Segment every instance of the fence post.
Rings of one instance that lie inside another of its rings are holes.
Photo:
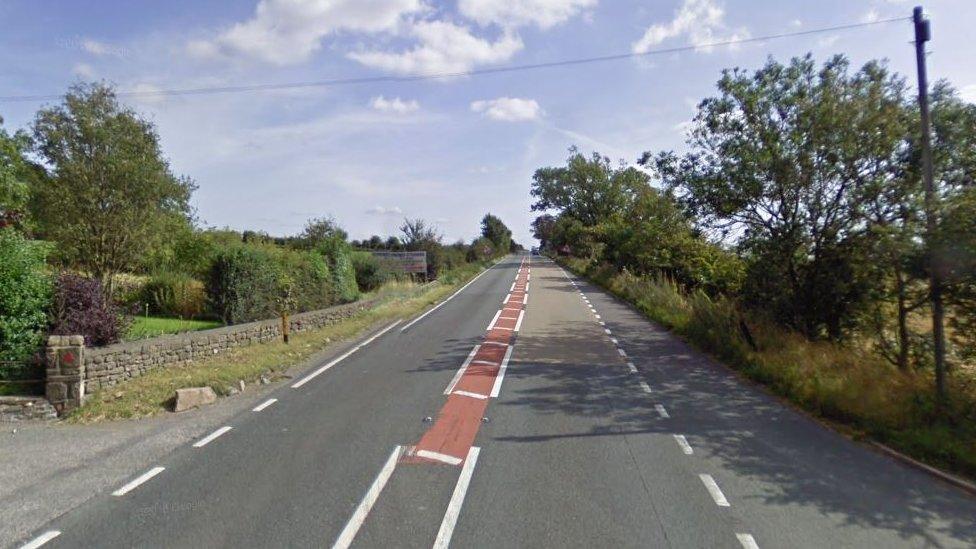
[[[49,336],[45,354],[47,370],[45,392],[46,397],[52,404],[60,415],[81,405],[84,401],[85,393],[84,337],[79,335],[73,336]]]

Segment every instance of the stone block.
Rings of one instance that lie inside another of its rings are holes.
[[[205,405],[215,402],[217,397],[213,390],[209,387],[198,387],[194,388],[176,389],[173,411],[179,412]]]

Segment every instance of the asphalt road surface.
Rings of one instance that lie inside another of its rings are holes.
[[[349,351],[297,377],[216,431],[131,474],[129,483],[111,487],[35,532],[23,542],[46,547],[750,547],[971,547],[976,545],[976,498],[830,431],[746,383],[604,293],[539,257],[506,258],[432,313],[386,327]]]

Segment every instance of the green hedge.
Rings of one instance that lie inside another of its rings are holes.
[[[47,322],[46,312],[50,303],[52,287],[52,279],[46,268],[45,260],[50,249],[47,245],[28,240],[10,228],[0,229],[0,361],[25,361],[40,348]],[[0,364],[0,377],[8,374]]]

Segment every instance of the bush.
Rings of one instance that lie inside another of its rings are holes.
[[[352,251],[349,245],[344,240],[337,238],[330,238],[319,243],[316,250],[328,259],[332,275],[333,296],[336,303],[345,303],[358,299],[359,289],[357,285],[356,273],[352,258]]]
[[[45,259],[50,247],[26,239],[12,229],[0,229],[0,361],[25,361],[38,350],[42,342],[47,320],[46,312],[50,302],[51,290],[51,279],[45,268]],[[0,371],[0,378],[6,372]]]
[[[140,299],[142,304],[148,305],[148,309],[152,314],[185,318],[194,318],[204,313],[206,302],[206,294],[203,283],[185,274],[168,272],[162,272],[154,275],[142,288]]]
[[[125,320],[116,304],[109,299],[100,281],[68,273],[63,273],[58,277],[55,287],[51,313],[51,333],[55,335],[83,335],[87,346],[100,346],[118,342],[125,330]]]
[[[395,273],[380,259],[367,252],[354,252],[351,257],[355,273],[355,278],[360,292],[371,292],[376,290],[391,280],[395,278]]]

